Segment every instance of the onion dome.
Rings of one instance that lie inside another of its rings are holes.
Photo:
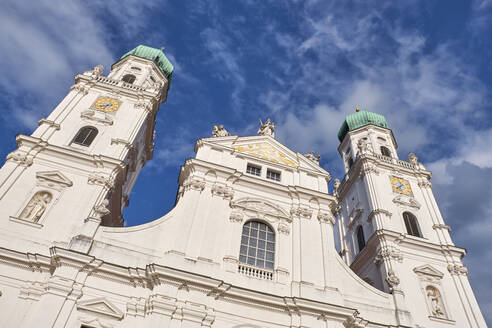
[[[347,116],[339,130],[338,134],[338,138],[340,142],[342,142],[347,133],[354,130],[367,125],[375,125],[384,128],[389,129],[386,119],[383,115],[372,112],[362,110],[355,113],[351,114]]]
[[[173,66],[164,54],[162,50],[142,45],[140,45],[123,55],[120,59],[122,59],[130,55],[134,55],[135,56],[153,61],[168,80],[170,84],[173,71]]]

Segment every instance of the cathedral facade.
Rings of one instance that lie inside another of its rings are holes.
[[[9,154],[0,172],[0,307],[2,311],[1,327],[105,328],[110,327],[214,327],[221,328],[272,327],[367,328],[396,327],[487,327],[461,262],[466,250],[454,245],[433,194],[430,173],[413,153],[406,162],[398,158],[396,141],[384,117],[368,111],[358,111],[341,122],[339,151],[345,168],[343,180],[335,179],[332,192],[327,188],[332,176],[319,165],[319,156],[295,152],[275,140],[275,125],[269,120],[261,124],[257,136],[231,136],[223,126],[214,127],[212,137],[199,139],[195,145],[195,157],[185,161],[179,173],[179,187],[175,207],[161,218],[138,226],[124,227],[121,215],[141,169],[152,158],[155,117],[161,103],[165,102],[174,68],[161,50],[139,45],[113,64],[107,77],[102,75],[102,66],[78,75],[68,94],[30,136],[17,135],[18,148]],[[335,249],[335,235],[339,238],[340,252]]]

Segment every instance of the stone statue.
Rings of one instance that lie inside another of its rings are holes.
[[[212,133],[213,138],[214,137],[221,137],[230,136],[230,133],[225,129],[223,125],[219,125],[219,127],[216,126],[218,125],[214,125]]]
[[[431,305],[432,310],[432,314],[437,317],[443,317],[444,313],[442,307],[441,300],[439,292],[436,288],[432,287],[428,286],[430,287],[427,287],[427,296]]]
[[[337,195],[338,194],[338,190],[341,184],[340,180],[336,178],[334,181],[333,186],[333,195]]]
[[[258,130],[258,134],[264,136],[269,136],[274,137],[274,131],[275,127],[274,122],[273,124],[269,118],[268,118],[266,122],[263,124],[260,118],[260,127]]]
[[[409,163],[413,164],[414,165],[418,165],[418,158],[415,154],[411,152],[410,154],[409,152],[408,159]]]
[[[46,210],[47,206],[52,200],[52,195],[48,192],[44,191],[40,191],[33,196],[30,201],[20,215],[20,219],[23,219],[37,223]]]
[[[109,204],[109,201],[106,199],[104,199],[100,204],[94,207],[95,218],[100,219],[110,213],[110,210],[107,208]]]
[[[92,70],[84,72],[85,74],[86,72],[88,76],[89,75],[94,78],[100,77],[103,71],[103,66],[101,65],[96,65]]]
[[[311,152],[307,154],[304,154],[304,156],[313,161],[314,161],[319,164],[320,158],[320,154],[319,154],[316,156],[314,152]]]
[[[368,152],[368,143],[367,141],[363,139],[359,139],[357,146],[358,146],[359,152],[360,154],[364,154]]]

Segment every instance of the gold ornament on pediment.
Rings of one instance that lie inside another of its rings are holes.
[[[284,154],[279,151],[268,143],[257,143],[255,144],[251,144],[233,147],[233,149],[239,152],[247,154],[255,157],[273,162],[295,167],[299,166]]]

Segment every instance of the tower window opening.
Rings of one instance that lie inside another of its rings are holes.
[[[132,67],[131,68],[131,69],[137,71],[141,71],[141,68],[134,66]]]
[[[354,161],[352,157],[350,157],[348,161],[348,165],[349,169],[351,169],[354,163]]]
[[[361,225],[357,228],[357,230],[356,235],[357,233],[357,238],[359,253],[365,246],[365,239],[363,229]]]
[[[246,173],[258,176],[262,175],[261,174],[261,167],[256,166],[254,165],[248,164],[247,166]]]
[[[422,237],[419,227],[417,219],[414,215],[408,212],[404,212],[403,215],[405,226],[408,234],[417,237]]]
[[[390,150],[386,147],[384,146],[382,146],[380,147],[381,153],[384,156],[391,157],[391,153]]]
[[[156,81],[156,79],[152,76],[150,76],[150,80],[155,83]]]
[[[123,76],[122,81],[126,82],[127,83],[132,84],[136,79],[135,75],[131,74],[127,74]]]
[[[270,170],[267,170],[266,178],[277,181],[280,181],[281,177],[281,173],[279,172],[274,171]]]
[[[274,266],[275,242],[275,233],[267,224],[257,221],[249,221],[244,224],[242,232],[239,261],[246,264],[270,270],[273,270]]]
[[[98,131],[96,128],[89,126],[85,126],[87,127],[82,127],[77,133],[75,137],[72,142],[73,143],[84,146],[88,147],[93,141],[98,133]]]

